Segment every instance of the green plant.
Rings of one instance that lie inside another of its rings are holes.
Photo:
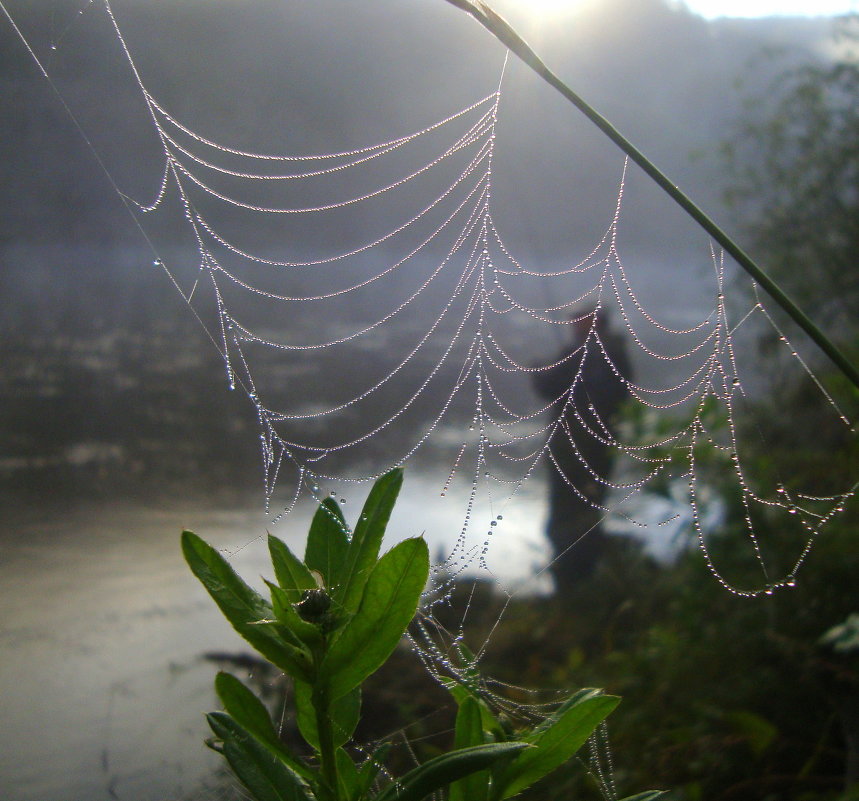
[[[349,531],[337,502],[329,498],[319,505],[310,529],[303,563],[277,537],[268,537],[276,583],[268,582],[270,602],[246,584],[214,549],[190,531],[182,532],[182,547],[186,561],[238,633],[293,680],[296,723],[302,736],[313,751],[314,758],[306,761],[285,748],[263,703],[233,675],[220,672],[214,685],[225,710],[206,716],[215,738],[208,744],[224,755],[238,778],[258,801],[417,801],[448,786],[450,801],[500,801],[518,793],[570,759],[620,700],[594,689],[575,692],[538,726],[515,732],[498,721],[481,695],[479,676],[474,670],[446,684],[458,706],[453,750],[429,760],[396,780],[379,780],[387,748],[383,746],[358,765],[345,749],[360,718],[361,684],[389,658],[415,614],[429,574],[428,547],[422,538],[406,539],[378,558],[383,536],[403,478],[399,468],[381,477],[371,491],[353,533]],[[657,797],[658,791],[635,796],[640,801]]]

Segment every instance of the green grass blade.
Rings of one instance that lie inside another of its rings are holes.
[[[329,682],[330,698],[336,699],[360,684],[386,661],[396,646],[415,613],[429,573],[429,558],[427,544],[421,537],[402,541],[379,560],[368,579],[360,608],[344,626],[333,641],[319,669],[320,680]]]
[[[491,743],[454,751],[436,757],[411,771],[399,780],[389,786],[377,797],[376,801],[419,801],[437,790],[470,774],[487,769],[494,763],[528,747],[525,743],[516,742],[512,743]]]
[[[273,610],[266,600],[246,584],[214,549],[190,531],[184,531],[181,540],[183,553],[191,570],[204,586],[225,616],[239,634],[272,663],[294,676],[306,680],[310,679],[310,663],[308,655],[300,649],[285,642],[271,625],[258,625],[261,620],[272,620]]]
[[[575,702],[564,706],[547,720],[545,725],[526,735],[523,739],[534,747],[516,756],[500,775],[492,796],[496,799],[503,799],[517,794],[567,761],[587,740],[596,728],[617,705],[620,699],[614,696],[603,695],[596,691],[591,691],[584,695],[577,694]]]
[[[349,547],[348,528],[339,505],[335,499],[328,497],[320,504],[313,518],[308,536],[305,552],[305,564],[309,570],[316,570],[323,576],[326,587],[330,589],[340,585],[343,567]]]
[[[303,591],[317,588],[316,582],[308,567],[295,556],[284,542],[269,533],[268,538],[269,550],[276,578],[279,585],[287,594],[291,603],[300,602]]]
[[[342,580],[333,597],[349,612],[354,612],[360,604],[365,584],[376,563],[389,518],[403,481],[403,470],[397,467],[377,480],[365,503],[352,537],[343,566]]]
[[[626,797],[619,801],[652,801],[666,795],[667,791],[651,790],[636,794],[635,795]]]

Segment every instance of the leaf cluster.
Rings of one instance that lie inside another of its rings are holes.
[[[268,582],[269,600],[247,585],[218,552],[190,531],[182,534],[182,547],[186,561],[230,623],[256,650],[293,679],[296,724],[313,753],[312,761],[296,756],[283,744],[265,706],[241,681],[227,673],[219,673],[214,686],[224,709],[206,716],[215,738],[209,744],[223,755],[238,778],[258,801],[416,801],[448,788],[450,801],[499,801],[516,795],[567,761],[585,742],[620,700],[593,689],[573,694],[537,727],[515,732],[499,724],[480,694],[476,673],[465,683],[451,680],[447,687],[458,706],[454,749],[434,757],[394,780],[383,770],[386,744],[359,763],[346,750],[361,715],[361,685],[388,660],[415,614],[428,577],[429,555],[423,538],[405,539],[380,557],[382,539],[403,479],[399,468],[381,477],[372,488],[353,532],[349,530],[337,502],[330,498],[321,503],[312,521],[302,562],[282,540],[269,536],[269,546],[276,582]]]

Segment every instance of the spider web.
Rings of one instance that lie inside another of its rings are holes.
[[[753,596],[792,584],[819,531],[843,507],[852,490],[820,498],[789,492],[782,486],[757,490],[744,470],[734,410],[744,391],[734,344],[737,329],[757,318],[775,324],[759,300],[732,324],[725,300],[725,262],[713,251],[713,309],[692,325],[672,328],[641,302],[618,242],[628,165],[623,163],[616,202],[604,232],[584,258],[548,271],[519,260],[495,226],[492,177],[504,77],[494,92],[421,129],[378,143],[317,154],[262,153],[233,147],[184,124],[147,89],[108,2],[106,10],[148,110],[165,159],[155,199],[132,202],[144,216],[181,209],[196,245],[199,273],[185,289],[162,258],[153,264],[168,271],[188,302],[205,300],[217,313],[212,335],[218,341],[229,388],[246,394],[258,421],[266,505],[285,483],[289,499],[271,520],[278,524],[306,493],[321,501],[324,483],[363,483],[457,439],[446,477],[438,483],[442,498],[461,477],[467,490],[460,532],[443,565],[450,583],[466,571],[487,570],[487,552],[503,528],[503,514],[486,515],[481,499],[500,509],[510,504],[536,470],[556,470],[573,494],[605,518],[615,516],[640,529],[669,525],[677,517],[645,521],[627,510],[653,479],[686,482],[693,531],[715,577],[730,591]],[[757,588],[734,587],[710,557],[700,504],[698,463],[705,459],[734,473],[750,545],[765,580]],[[657,441],[642,442],[639,431],[618,434],[588,398],[599,390],[587,384],[594,367],[605,365],[638,408],[667,420]],[[777,510],[797,521],[806,538],[787,574],[771,576],[757,540],[753,518],[762,509]],[[567,328],[573,319],[585,337],[549,364],[533,364],[527,342],[541,339],[541,329]],[[598,321],[610,315],[620,322],[635,353],[637,380]],[[527,386],[566,367],[571,379],[556,395],[534,402]],[[311,362],[334,378],[324,398],[315,397],[295,378]],[[284,245],[262,250],[243,231],[256,231],[276,217]],[[588,460],[595,447],[610,452],[616,468],[606,473]],[[594,501],[581,485],[582,477],[611,491]],[[382,229],[365,224],[369,218],[385,221]]]
[[[393,467],[411,463],[446,465],[436,481],[438,496],[462,504],[460,529],[434,570],[421,623],[411,642],[430,673],[467,682],[482,652],[452,660],[464,630],[449,632],[433,616],[464,576],[492,576],[489,553],[499,538],[517,536],[505,519],[533,477],[554,472],[600,524],[610,521],[644,533],[665,527],[691,530],[715,579],[732,592],[750,597],[792,586],[818,535],[855,493],[852,486],[822,497],[789,490],[784,481],[762,488],[747,472],[737,415],[756,379],[745,380],[739,335],[773,326],[785,353],[806,371],[846,428],[851,426],[759,298],[727,302],[728,268],[721,253],[711,249],[712,304],[701,318],[678,326],[648,308],[637,286],[634,261],[621,252],[625,189],[632,178],[627,163],[619,164],[615,202],[587,253],[545,270],[517,254],[496,221],[493,179],[497,138],[503,136],[504,61],[495,90],[416,130],[373,144],[345,144],[339,151],[297,154],[246,150],[218,140],[217,132],[196,130],[148,88],[108,1],[103,4],[164,154],[151,199],[125,197],[145,229],[156,217],[183,218],[195,251],[193,270],[158,256],[152,266],[165,271],[219,349],[229,390],[245,394],[258,423],[265,503],[275,526],[308,496],[320,502],[332,486],[368,483]],[[738,586],[722,574],[707,545],[719,517],[707,507],[707,476],[729,476],[743,513],[750,555],[760,566],[759,586]],[[796,558],[786,572],[774,574],[759,543],[755,520],[779,514],[796,535]],[[615,426],[589,398],[598,394],[588,377],[600,370],[628,399],[624,422]],[[512,703],[490,683],[481,689],[495,706],[516,719],[538,719],[555,699]],[[616,798],[605,729],[591,741],[591,766],[606,798]],[[583,334],[549,362],[534,356],[566,336],[571,322]],[[533,387],[564,369],[570,379],[555,395],[537,397]],[[661,517],[654,512],[651,486],[668,487],[676,503]],[[573,558],[592,526],[579,530],[555,559]],[[612,456],[602,470],[589,457],[595,448]],[[500,586],[510,596],[533,588],[538,576],[514,590]],[[278,233],[276,245],[259,230]],[[594,496],[582,483],[604,488]]]

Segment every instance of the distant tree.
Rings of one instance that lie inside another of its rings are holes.
[[[853,14],[839,19],[833,43],[835,61],[801,66],[778,76],[767,97],[751,100],[737,140],[726,148],[737,175],[737,181],[727,197],[743,223],[751,249],[781,283],[796,296],[808,313],[821,320],[834,339],[850,349],[859,333],[859,132],[859,15]]]

